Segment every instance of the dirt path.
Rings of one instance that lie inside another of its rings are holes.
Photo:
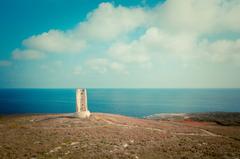
[[[146,130],[155,131],[162,133],[175,135],[180,136],[204,136],[219,137],[223,137],[220,135],[218,135],[211,132],[207,130],[200,128],[198,128],[197,129],[202,132],[196,133],[191,133],[193,132],[188,133],[182,132],[173,132],[166,130],[158,128],[141,126],[137,125],[128,125],[130,124],[116,122],[110,118],[100,118],[102,122],[106,123],[102,125],[95,125],[87,126],[75,127],[75,129],[88,129],[103,128],[107,126],[114,126],[124,128],[137,128]],[[62,116],[58,116],[50,117],[42,119],[35,120],[31,120],[31,122],[46,122],[50,120],[65,119],[63,118],[70,119],[75,119],[77,118],[70,116],[72,115],[66,115]],[[172,124],[179,127],[179,126],[183,127],[182,126],[193,128],[193,126],[178,123],[174,122],[170,124]],[[60,130],[72,129],[71,125],[70,124],[69,127],[56,127],[53,129]],[[54,127],[41,127],[41,129],[51,129]],[[37,129],[37,127],[32,127],[32,129]],[[196,127],[194,127],[195,128],[196,130]]]

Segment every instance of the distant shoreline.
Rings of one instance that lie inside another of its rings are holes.
[[[201,113],[164,113],[156,114],[145,117],[146,119],[159,120],[190,120],[204,122],[214,122],[220,125],[227,126],[240,126],[240,112],[203,112]]]

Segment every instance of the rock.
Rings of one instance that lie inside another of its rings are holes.
[[[68,152],[65,152],[65,156],[66,155],[70,154],[70,151],[66,151]]]
[[[128,144],[126,143],[124,144],[123,145],[124,148],[128,147]]]
[[[35,141],[34,144],[40,144],[42,142],[38,141]]]
[[[71,146],[79,144],[79,142],[73,142],[70,144]]]
[[[53,153],[59,151],[61,148],[61,146],[57,147],[55,147],[52,151],[51,149],[49,153]]]

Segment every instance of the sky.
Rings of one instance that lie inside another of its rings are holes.
[[[0,88],[74,88],[78,87],[91,88],[240,88],[240,0],[167,0],[163,1],[151,0],[115,0],[109,1],[91,0],[43,0],[39,1],[25,0],[0,0]]]

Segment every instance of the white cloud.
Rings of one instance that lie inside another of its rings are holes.
[[[240,0],[200,0],[186,0],[182,1],[176,0],[167,0],[167,1],[152,8],[140,7],[133,7],[115,6],[110,3],[101,3],[98,8],[89,13],[85,21],[79,23],[77,26],[66,31],[56,30],[51,30],[45,33],[29,37],[23,41],[24,50],[17,49],[13,51],[13,59],[36,59],[41,58],[48,53],[78,53],[83,52],[87,48],[93,49],[100,45],[108,46],[100,52],[105,52],[102,59],[93,59],[95,60],[83,59],[95,70],[99,72],[106,72],[110,70],[114,71],[121,70],[123,73],[130,64],[152,65],[152,61],[157,58],[161,59],[165,55],[170,55],[171,58],[188,60],[192,58],[198,58],[202,60],[213,61],[229,61],[229,59],[239,59],[239,44],[238,40],[229,40],[228,37],[219,39],[217,34],[221,33],[225,34],[232,33],[240,34],[240,18],[236,15],[240,15]],[[132,34],[139,28],[146,31],[138,35]],[[209,36],[214,37],[212,41],[208,40]]]
[[[149,51],[148,53],[146,49],[144,46],[140,46],[139,47],[138,42],[134,42],[129,44],[125,43],[117,43],[111,46],[108,51],[109,55],[115,59],[116,60],[126,63],[144,63],[149,61],[150,59],[149,55],[150,57]]]
[[[46,53],[79,53],[83,51],[87,46],[87,41],[92,41],[102,42],[106,41],[113,40],[133,30],[142,25],[145,21],[145,11],[141,8],[130,8],[119,6],[115,7],[110,3],[101,3],[97,9],[92,12],[88,15],[87,21],[81,22],[78,26],[67,31],[55,30],[51,30],[47,32],[38,35],[34,35],[22,41],[24,47],[26,48],[26,52],[34,51],[40,51]]]
[[[155,52],[157,53],[161,52],[170,53],[181,54],[185,54],[192,51],[194,47],[196,38],[194,35],[188,34],[178,33],[172,34],[165,31],[159,29],[155,27],[151,27],[153,28],[149,28],[146,32],[139,40],[138,45],[144,46],[148,50],[151,52]]]
[[[44,58],[45,55],[42,52],[34,50],[25,50],[15,49],[12,53],[12,55],[13,59],[18,60],[35,60]]]
[[[110,68],[111,69],[114,71],[126,74],[128,74],[128,72],[123,64],[116,62],[112,62],[112,64],[111,62],[109,66]]]
[[[194,32],[197,34],[217,32],[228,31],[240,32],[240,21],[237,15],[240,15],[240,1],[236,0],[227,0],[229,1],[223,0],[186,0],[182,1],[176,0],[167,0],[164,4],[157,7],[153,9],[152,14],[153,25],[157,25],[158,27],[173,31],[190,32]]]
[[[228,61],[233,62],[239,62],[240,58],[240,39],[236,40],[218,40],[214,42],[209,43],[211,42],[206,41],[201,44],[201,48],[205,54],[207,58],[211,58],[209,59],[216,62],[224,62]]]
[[[101,3],[97,9],[92,12],[88,14],[87,21],[85,22],[80,23],[78,27],[76,28],[75,32],[77,32],[80,38],[82,36],[87,39],[97,41],[106,41],[113,40],[119,37],[120,36],[124,35],[135,29],[139,27],[142,27],[146,22],[147,15],[144,9],[142,8],[129,8],[121,6],[114,7],[111,3]]]
[[[80,39],[74,37],[71,32],[65,32],[67,33],[57,30],[50,30],[49,32],[40,34],[40,35],[33,36],[23,41],[23,45],[30,49],[39,50],[44,52],[57,53],[78,53],[82,51],[86,46],[86,42],[84,40]]]
[[[112,71],[120,73],[128,74],[128,72],[123,64],[116,62],[109,61],[108,59],[102,58],[95,58],[97,59],[92,59],[86,62],[88,68],[89,67],[93,70],[94,70],[99,73],[105,73],[109,71]]]
[[[195,51],[194,50],[196,47],[196,37],[192,35],[188,34],[170,34],[158,29],[159,28],[153,27],[146,30],[145,34],[142,35],[139,39],[135,40],[130,43],[116,43],[111,46],[108,51],[109,55],[113,58],[119,61],[126,63],[133,63],[150,64],[152,60],[153,56],[156,57],[156,55],[161,58],[161,55],[166,54],[174,54],[174,55],[179,57],[184,58],[187,56],[196,56],[196,54],[190,54]]]
[[[238,44],[227,45],[228,49],[221,47],[225,46],[216,46],[220,49],[217,51],[215,42],[208,42],[208,46],[203,45],[205,40],[210,35],[216,36],[219,33],[236,32],[240,33],[240,19],[235,15],[240,15],[240,1],[234,0],[229,1],[215,0],[210,1],[206,0],[199,1],[195,0],[187,0],[183,1],[173,0],[169,0],[162,4],[157,6],[149,11],[150,10],[144,10],[145,14],[145,21],[142,25],[147,24],[145,33],[137,39],[130,42],[119,41],[110,46],[107,53],[114,59],[126,63],[151,63],[152,59],[158,57],[154,55],[159,55],[158,58],[162,58],[162,54],[168,54],[176,58],[183,59],[200,58],[200,59],[214,62],[227,61],[230,59],[238,59],[239,49],[235,46]],[[231,43],[235,43],[230,41],[225,39]],[[211,48],[215,45],[215,49]],[[234,53],[229,53],[229,51]]]
[[[12,62],[7,60],[0,60],[0,67],[7,67],[12,65]]]

